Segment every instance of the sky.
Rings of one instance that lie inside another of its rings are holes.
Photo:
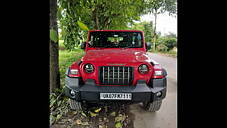
[[[160,31],[162,35],[167,34],[169,33],[167,32],[172,32],[176,34],[177,36],[177,17],[169,16],[168,13],[163,13],[165,14],[159,14],[157,17],[157,28],[156,26],[157,31]],[[146,14],[148,15],[141,16],[141,21],[153,21],[154,23],[154,16],[151,14]]]

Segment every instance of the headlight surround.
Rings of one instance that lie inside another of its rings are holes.
[[[89,63],[84,65],[84,69],[86,73],[90,73],[94,72],[94,66],[91,64]]]
[[[147,65],[145,64],[143,64],[138,67],[138,71],[142,74],[147,74],[149,71],[149,69]]]

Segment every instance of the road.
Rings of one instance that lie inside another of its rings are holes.
[[[133,116],[134,114],[134,118],[133,122],[134,128],[176,128],[177,126],[177,58],[168,57],[157,54],[149,53],[149,54],[152,58],[153,59],[159,63],[166,69],[168,73],[167,82],[167,93],[166,97],[163,101],[160,110],[154,113],[148,112],[142,109],[141,104],[137,104],[131,105],[129,107],[129,111]]]

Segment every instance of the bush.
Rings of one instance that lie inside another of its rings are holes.
[[[167,52],[168,48],[169,47],[165,46],[165,44],[160,44],[157,46],[157,50],[163,52]]]
[[[177,42],[176,38],[163,37],[159,37],[161,38],[157,39],[157,44],[156,42],[157,50],[162,51],[169,51],[173,49],[175,47],[177,47]]]
[[[177,42],[176,38],[166,38],[165,42],[163,43],[168,47],[168,51],[169,51],[175,47],[177,47]]]

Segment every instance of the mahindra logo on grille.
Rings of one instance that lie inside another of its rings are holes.
[[[106,64],[109,65],[126,65],[124,64]]]

